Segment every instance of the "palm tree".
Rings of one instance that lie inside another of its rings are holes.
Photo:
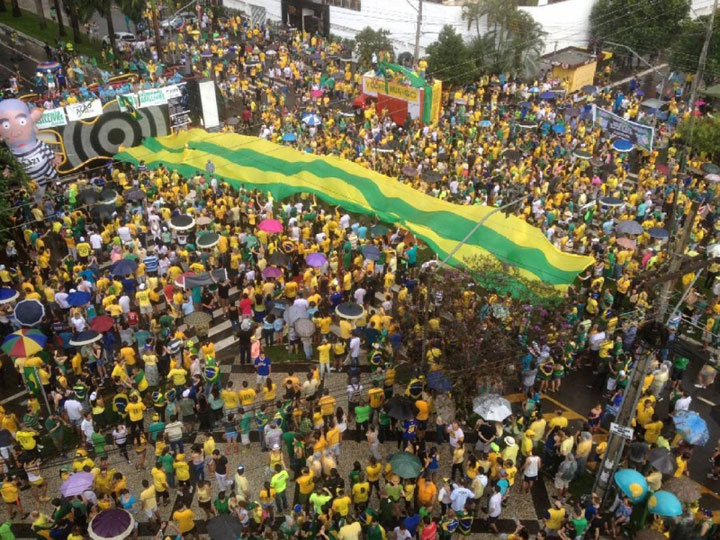
[[[111,50],[114,56],[117,57],[117,46],[115,37],[114,24],[112,16],[112,0],[89,0],[89,9],[91,12],[95,12],[106,20],[108,37],[109,38]]]
[[[54,5],[56,13],[57,18],[58,30],[59,36],[64,37],[66,34],[63,15],[62,11],[61,6],[60,0],[54,0]]]
[[[44,30],[47,29],[47,22],[44,15],[44,10],[42,0],[35,0],[35,9],[39,18],[39,24],[40,28]]]
[[[7,6],[6,8],[5,0],[0,0],[0,12],[4,12],[3,13],[7,11]]]
[[[467,31],[470,31],[471,27],[475,25],[478,36],[480,35],[480,21],[485,14],[484,3],[482,3],[478,0],[466,0],[463,6],[462,13],[462,19],[468,21]]]
[[[511,54],[509,58],[512,69],[527,74],[534,72],[537,65],[537,60],[544,50],[544,39],[547,34],[539,23],[532,18],[527,12],[516,10],[512,18],[508,21],[509,41],[509,45],[508,49]]]

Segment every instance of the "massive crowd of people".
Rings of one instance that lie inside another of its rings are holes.
[[[128,509],[146,534],[196,536],[215,515],[236,515],[246,538],[445,538],[481,531],[521,538],[622,536],[643,526],[680,538],[710,538],[713,516],[690,500],[679,519],[649,518],[620,492],[614,504],[603,504],[586,486],[607,448],[606,428],[620,408],[634,363],[638,328],[657,298],[642,286],[643,275],[667,262],[666,239],[649,234],[654,227],[675,232],[693,218],[689,252],[700,253],[716,238],[715,186],[703,174],[701,157],[690,155],[687,169],[681,165],[673,127],[691,112],[679,86],[662,121],[653,120],[638,94],[619,86],[540,99],[538,90],[562,89],[566,83],[548,76],[528,82],[495,74],[444,94],[440,122],[425,126],[412,119],[398,125],[387,112],[353,105],[366,66],[347,61],[341,44],[297,31],[252,27],[238,16],[220,24],[217,40],[188,28],[167,40],[167,55],[191,56],[196,69],[212,74],[239,116],[225,126],[317,154],[335,154],[386,174],[434,196],[460,204],[501,205],[511,185],[522,184],[530,195],[516,214],[539,228],[559,250],[592,255],[596,261],[567,292],[567,329],[560,341],[528,344],[517,379],[505,381],[499,391],[523,390],[514,413],[503,421],[487,421],[465,410],[443,418],[423,371],[409,370],[409,381],[396,379],[396,370],[415,362],[451,370],[452,361],[444,358],[443,326],[453,324],[434,314],[425,317],[429,250],[412,236],[301,195],[281,202],[250,188],[235,191],[215,176],[212,160],[203,174],[184,179],[176,171],[114,164],[82,174],[52,188],[38,201],[31,186],[14,197],[17,221],[0,270],[3,288],[20,290],[19,298],[0,306],[0,333],[4,336],[22,327],[11,307],[23,298],[43,302],[47,314],[38,327],[51,338],[43,351],[6,360],[24,377],[34,367],[50,409],[39,394],[30,394],[24,410],[2,410],[0,449],[4,475],[0,489],[12,526],[27,519],[37,537],[79,540],[96,513],[114,507]],[[694,446],[677,433],[672,418],[692,405],[691,389],[712,386],[717,367],[709,360],[694,382],[684,376],[690,360],[665,346],[644,381],[624,464],[641,472],[654,492],[669,478],[687,476]],[[690,292],[670,323],[671,337],[696,329],[706,350],[715,345],[720,312],[715,263],[698,282],[691,273],[681,279]],[[618,154],[607,135],[587,117],[585,106],[595,101],[636,122],[656,122],[655,150]],[[566,408],[546,410],[544,394],[563,401],[562,379],[578,370],[593,370],[597,401],[580,424],[570,421]],[[48,492],[48,473],[59,462],[62,481],[81,471],[92,473],[93,483],[71,497]],[[512,504],[538,489],[551,491],[552,501],[533,519],[518,520]],[[94,188],[114,189],[120,196],[109,214],[84,203],[83,193]],[[427,358],[407,358],[410,340],[426,338]],[[185,289],[182,278],[219,269],[201,286]],[[346,301],[365,308],[359,318],[345,318],[335,310]],[[635,219],[644,232],[628,236],[616,232],[618,223]],[[412,415],[398,415],[392,408],[400,395],[414,403]],[[411,472],[390,457],[400,450],[416,455]],[[197,241],[202,231],[219,233],[216,246],[202,250]],[[171,220],[182,213],[194,217],[194,229],[178,229]],[[92,328],[102,332],[92,344],[71,345]],[[496,298],[468,291],[480,307],[492,304]],[[310,127],[301,120],[305,111],[319,116],[323,123]],[[298,330],[296,318],[314,322],[310,334]],[[262,222],[277,220],[282,232],[268,233]],[[715,452],[711,476],[720,471],[720,452]],[[604,206],[601,197],[617,197],[618,206]],[[308,265],[310,254],[322,254],[321,264]],[[651,456],[666,449],[662,468]],[[195,325],[192,315],[203,312],[207,321]],[[505,159],[506,150],[518,150],[518,159]],[[89,293],[86,302],[74,303],[77,293]],[[504,317],[480,308],[477,316]]]

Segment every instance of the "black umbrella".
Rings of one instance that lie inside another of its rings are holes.
[[[198,236],[196,243],[198,248],[205,249],[209,249],[213,247],[219,243],[220,236],[214,232],[205,232]]]
[[[208,522],[206,527],[207,533],[212,540],[235,540],[241,536],[243,529],[242,523],[236,516],[228,514],[222,514],[213,518]]]
[[[123,193],[123,198],[127,201],[137,202],[145,199],[146,195],[142,189],[138,188],[133,188],[128,190]]]
[[[124,277],[134,273],[137,269],[137,264],[134,260],[130,259],[122,259],[111,265],[110,270],[111,275],[115,276]]]
[[[170,223],[171,228],[178,230],[186,230],[190,229],[195,225],[195,221],[191,216],[184,214],[179,214],[181,215],[176,215],[171,218]]]
[[[44,319],[45,313],[44,305],[38,300],[34,299],[26,299],[17,303],[14,309],[14,315],[16,319],[22,326],[31,327],[38,325]]]
[[[673,474],[676,469],[676,462],[673,454],[664,448],[655,448],[650,450],[647,455],[648,461],[653,467],[663,474],[668,475]]]
[[[271,255],[268,260],[268,263],[273,266],[284,267],[289,263],[289,256],[277,251]]]
[[[623,202],[621,198],[610,196],[604,196],[606,197],[601,197],[599,200],[602,205],[610,207],[614,207],[622,205]]]
[[[417,415],[418,410],[413,401],[405,397],[397,396],[390,398],[387,404],[388,415],[391,417],[401,421],[413,418]]]
[[[337,315],[342,318],[349,319],[356,319],[362,316],[364,312],[364,308],[358,304],[353,302],[344,302],[337,306],[335,310]]]
[[[102,339],[102,334],[96,331],[92,330],[88,330],[79,333],[74,337],[70,340],[69,344],[73,346],[82,346],[91,344],[98,341]]]
[[[110,205],[115,203],[118,197],[117,192],[113,189],[108,188],[108,189],[103,190],[100,194],[98,201],[101,204]]]
[[[442,180],[443,176],[440,172],[436,171],[428,171],[423,173],[423,178],[428,182],[434,183],[435,182],[439,182]]]
[[[502,157],[507,160],[510,161],[516,161],[520,159],[522,155],[519,151],[510,149],[509,149],[504,152],[503,151]]]
[[[94,189],[84,189],[78,194],[77,199],[81,204],[89,205],[93,205],[98,201],[99,197],[99,192]]]

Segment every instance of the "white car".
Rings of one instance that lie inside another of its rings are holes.
[[[187,24],[195,24],[197,21],[197,17],[194,13],[190,12],[182,12],[172,17],[164,20],[160,24],[161,27],[165,29],[174,28],[172,29],[178,30]]]
[[[136,42],[137,38],[134,34],[127,32],[116,32],[114,33],[116,44],[121,45],[127,45]],[[106,46],[110,44],[110,37],[106,35],[102,39],[102,43]]]

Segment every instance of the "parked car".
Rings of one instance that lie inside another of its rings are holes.
[[[194,13],[190,12],[182,12],[174,16],[166,19],[161,22],[160,26],[165,29],[174,28],[172,29],[179,30],[187,24],[195,24],[197,21],[197,17]]]
[[[114,34],[117,45],[127,45],[135,42],[138,40],[134,34],[127,32],[115,32]],[[102,38],[102,43],[106,46],[110,45],[110,38],[108,34]]]

